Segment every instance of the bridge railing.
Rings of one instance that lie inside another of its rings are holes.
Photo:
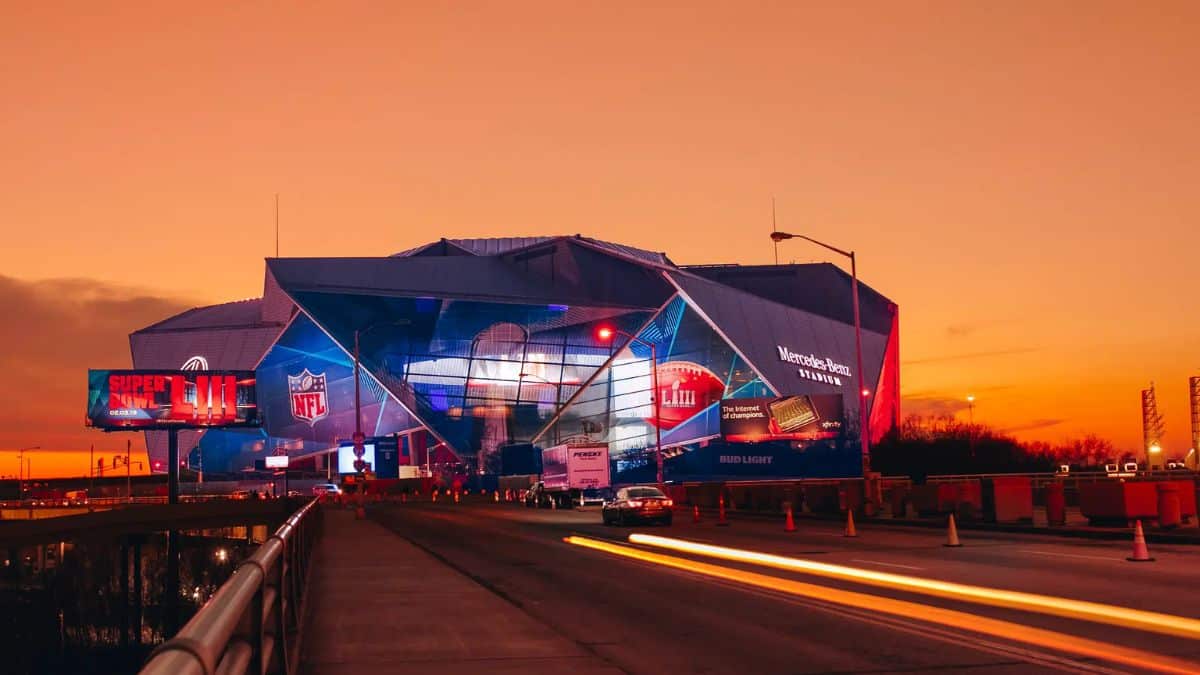
[[[315,498],[294,514],[249,558],[240,564],[232,576],[176,635],[155,649],[140,672],[144,675],[213,675],[294,673],[298,667],[305,587],[314,544],[321,530],[321,511]]]

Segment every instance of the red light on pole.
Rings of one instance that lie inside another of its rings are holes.
[[[870,391],[868,389],[864,389],[860,392],[863,397],[867,397],[870,395]]]
[[[614,330],[610,327],[606,326],[602,326],[598,328],[596,333],[597,337],[600,341],[607,342],[611,340],[614,335]]]

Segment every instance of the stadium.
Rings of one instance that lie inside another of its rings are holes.
[[[387,257],[266,259],[263,297],[192,309],[130,334],[133,364],[136,369],[255,370],[262,429],[218,429],[180,432],[180,449],[193,467],[216,472],[243,471],[268,455],[288,454],[294,463],[322,470],[355,430],[355,353],[359,361],[359,423],[368,437],[394,439],[398,466],[455,466],[471,474],[500,474],[506,447],[549,447],[579,441],[608,444],[614,483],[652,481],[660,443],[667,480],[861,476],[860,434],[877,440],[897,425],[899,414],[898,308],[889,299],[860,283],[863,371],[857,372],[851,277],[832,264],[678,266],[667,255],[577,235],[514,238],[443,239]],[[167,432],[147,431],[152,466],[166,467]],[[859,419],[859,392],[866,392],[867,424]]]

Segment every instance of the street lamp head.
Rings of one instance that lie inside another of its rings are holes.
[[[967,403],[972,403],[976,400],[974,395],[969,395],[965,399],[969,402]]]
[[[1152,444],[1148,449],[1151,454],[1156,454],[1161,453],[1162,450],[1159,444]]]
[[[774,242],[778,243],[778,242],[793,238],[796,236],[789,233],[778,231],[774,231],[770,233],[770,237]]]
[[[861,391],[861,395],[864,397],[868,397],[870,394],[870,390],[865,388],[864,387]]]

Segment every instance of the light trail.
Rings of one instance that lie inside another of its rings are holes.
[[[1080,600],[949,582],[887,572],[883,572],[695,542],[667,537],[634,533],[629,536],[629,541],[638,544],[828,577],[957,600],[965,600],[993,606],[1011,608],[1091,621],[1191,639],[1200,639],[1200,620],[1190,618]]]
[[[968,632],[982,634],[1067,653],[1167,673],[1197,673],[1197,664],[1140,650],[1100,642],[1071,635],[990,618],[955,610],[939,608],[912,602],[816,585],[634,548],[605,541],[576,536],[563,538],[566,543],[683,571],[792,595],[811,598],[849,607],[942,625]]]

